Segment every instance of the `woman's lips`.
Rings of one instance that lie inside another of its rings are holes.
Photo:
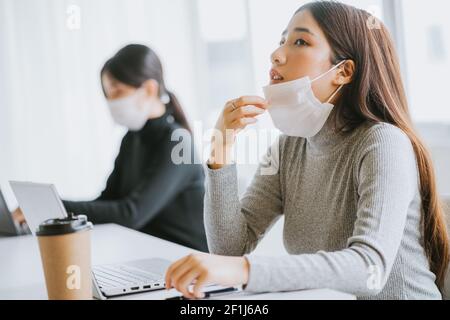
[[[275,84],[283,82],[284,78],[283,77],[277,70],[273,69],[271,69],[270,74],[270,78],[271,82],[269,83],[274,84]]]

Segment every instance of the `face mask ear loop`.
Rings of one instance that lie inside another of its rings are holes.
[[[326,103],[330,103],[337,94],[344,86],[344,84],[342,84],[331,96]]]
[[[322,78],[330,72],[337,68],[345,62],[347,61],[345,60],[342,61],[336,65],[326,72],[312,80],[311,79],[311,83]]]

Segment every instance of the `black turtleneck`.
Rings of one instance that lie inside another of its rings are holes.
[[[129,131],[125,136],[121,144],[120,151],[116,159],[114,169],[108,179],[106,187],[97,200],[85,202],[63,201],[68,212],[87,215],[92,223],[115,223],[144,232],[157,237],[206,252],[207,246],[203,220],[204,175],[202,166],[194,164],[175,165],[171,158],[172,148],[180,142],[171,140],[171,135],[174,130],[182,127],[174,119],[170,112],[166,112],[162,117],[148,121],[142,130],[135,132]]]

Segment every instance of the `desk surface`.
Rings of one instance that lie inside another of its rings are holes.
[[[31,236],[21,236],[23,237],[0,238],[0,299],[47,299],[44,277],[36,238]],[[194,250],[173,243],[113,224],[95,226],[92,236],[92,263],[96,265],[156,257],[163,258],[174,261],[188,254]],[[230,299],[268,299],[299,300],[318,299],[323,300],[332,299],[341,300],[354,299],[354,296],[326,289],[321,290],[310,290],[288,293],[266,294],[250,294],[244,293],[226,297]],[[176,295],[175,290],[168,291],[161,290],[152,292],[130,295],[118,298],[119,299],[163,299],[167,297]]]

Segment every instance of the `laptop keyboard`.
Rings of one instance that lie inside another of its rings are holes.
[[[94,266],[93,271],[98,284],[100,288],[115,287],[126,287],[136,285],[141,285],[158,281],[162,281],[162,276],[158,274],[146,271],[128,266],[122,265],[113,265],[109,266]]]

